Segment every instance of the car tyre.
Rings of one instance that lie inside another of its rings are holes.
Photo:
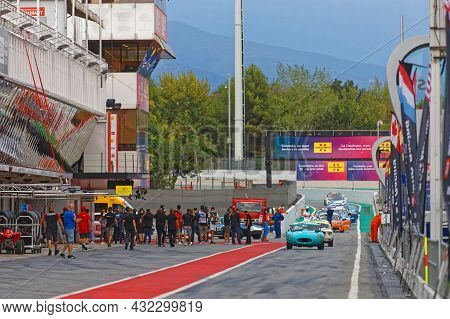
[[[343,228],[339,231],[342,233],[346,232],[345,231],[345,229]]]
[[[328,247],[333,247],[334,243],[334,240],[330,240],[332,241],[328,242]]]
[[[18,254],[23,254],[24,250],[24,242],[21,238],[20,240],[18,240],[15,246],[15,253]]]
[[[261,239],[261,234],[257,235],[253,235],[252,238],[256,240],[257,240]]]
[[[293,245],[289,243],[288,244],[287,242],[286,247],[288,250],[293,248]]]
[[[322,244],[318,245],[318,250],[324,250],[325,245],[324,244],[323,242]]]

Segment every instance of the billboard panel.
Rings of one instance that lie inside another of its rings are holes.
[[[346,167],[346,161],[299,161],[297,164],[297,181],[343,181],[347,180]]]
[[[378,175],[375,169],[373,161],[347,161],[347,180],[352,181],[378,181]]]
[[[297,180],[300,181],[378,181],[378,177],[372,161],[337,161],[318,160],[314,161],[297,161]]]
[[[320,159],[324,160],[345,159],[353,160],[360,159],[372,160],[372,155],[371,153],[373,144],[377,141],[377,136],[362,136],[330,137],[309,137],[287,136],[274,136],[274,159],[281,159],[315,160]]]

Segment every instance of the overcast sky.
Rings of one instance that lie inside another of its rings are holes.
[[[399,34],[401,14],[405,17],[405,29],[412,28],[406,33],[406,37],[427,33],[428,20],[427,15],[429,0],[244,0],[245,18],[245,35],[248,40],[301,50],[326,53],[351,60],[358,60]],[[169,20],[175,20],[186,23],[211,33],[229,36],[234,36],[234,0],[170,0],[168,7],[168,14]],[[389,54],[399,40],[395,40],[384,48],[379,50],[364,62],[381,65],[385,65]]]

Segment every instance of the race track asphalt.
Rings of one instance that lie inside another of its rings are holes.
[[[295,248],[291,250],[281,249],[187,289],[168,296],[168,298],[187,298],[191,299],[206,298],[348,298],[357,245],[357,229],[353,225],[349,232],[335,234],[334,247],[327,247],[322,251],[312,248]],[[12,260],[2,260],[0,255],[0,298],[49,298],[89,288],[160,269],[214,254],[235,249],[237,246],[213,245],[197,245],[190,247],[181,246],[160,248],[153,246],[138,246],[134,252],[125,251],[122,246],[106,249],[97,249],[86,252],[76,251],[77,260],[70,260],[52,256],[42,256]],[[361,268],[358,284],[358,298],[384,298],[383,288],[376,277],[367,234],[362,234]],[[321,203],[310,203],[319,207]]]
[[[218,298],[240,299],[247,298],[293,298],[297,299],[306,298],[348,298],[357,244],[357,232],[355,226],[350,231],[343,233],[336,233],[334,247],[327,247],[322,251],[311,248],[294,248],[290,250],[283,249],[245,265],[239,268],[184,291],[170,296],[170,298],[180,299],[189,298],[199,299]],[[363,234],[361,257],[361,270],[359,280],[359,291],[358,298],[383,298],[382,289],[374,273],[373,262],[370,255],[367,238]]]

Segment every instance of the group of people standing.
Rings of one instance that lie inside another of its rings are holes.
[[[251,215],[247,211],[242,214],[230,207],[223,216],[222,222],[215,208],[208,209],[205,205],[199,208],[187,209],[183,215],[180,204],[176,209],[166,210],[165,206],[161,205],[154,215],[149,209],[136,211],[130,207],[126,207],[124,212],[120,206],[115,212],[111,206],[106,211],[102,210],[99,220],[101,227],[100,243],[111,247],[112,243],[124,245],[125,249],[133,250],[136,244],[151,244],[154,228],[156,232],[157,244],[160,248],[165,246],[167,239],[172,248],[177,244],[193,245],[197,235],[198,244],[215,244],[214,239],[217,225],[223,223],[223,235],[226,245],[233,244],[242,244],[241,238],[246,237],[246,244],[251,244],[251,229],[253,222]],[[78,225],[79,236],[82,250],[86,250],[92,234],[91,230],[91,216],[88,209],[82,205],[80,213],[75,214],[73,204],[69,204],[68,207],[64,207],[62,214],[56,213],[52,206],[49,206],[48,212],[43,215],[42,223],[46,231],[49,250],[48,254],[52,256],[52,248],[54,248],[54,254],[64,257],[67,249],[69,258],[75,258],[72,253],[72,247],[75,240],[75,231]],[[277,212],[280,216],[274,215],[276,237],[281,236],[279,225],[284,216]],[[58,225],[63,231],[64,239],[64,247],[62,251],[58,251]],[[263,241],[267,240],[269,219],[263,221],[264,226]]]

